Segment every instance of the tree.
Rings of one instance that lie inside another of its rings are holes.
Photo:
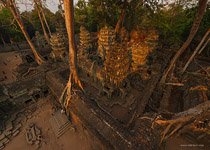
[[[124,17],[125,19],[127,4],[127,0],[124,0],[123,5],[122,7],[120,16],[115,27],[115,33],[118,34],[119,34],[123,23]]]
[[[15,19],[19,26],[27,41],[29,45],[30,46],[35,58],[36,62],[40,65],[45,62],[44,61],[43,59],[36,50],[34,45],[31,40],[28,34],[22,21],[18,12],[17,13],[17,8],[15,7],[14,2],[13,0],[7,0],[9,1],[4,0],[0,0],[0,1],[4,6],[9,8]]]
[[[48,30],[50,37],[52,34],[50,28],[45,15],[41,1],[39,0],[39,5],[40,11],[44,20],[46,26]]]
[[[1,43],[4,43],[4,40],[6,44],[7,43],[11,40],[8,38],[12,37],[14,41],[20,41],[24,39],[23,35],[11,12],[12,11],[8,10],[10,9],[5,7],[0,10],[0,31],[2,38],[0,38]]]
[[[205,12],[207,5],[207,1],[209,0],[199,0],[199,4],[197,14],[194,20],[193,24],[191,28],[191,30],[187,39],[182,46],[177,52],[173,58],[172,59],[170,63],[168,68],[165,71],[161,79],[161,83],[164,83],[166,79],[168,74],[171,70],[180,56],[183,54],[186,49],[190,44],[197,32],[202,19],[205,13]]]
[[[41,11],[39,6],[40,6],[39,2],[36,0],[34,0],[35,6],[37,10],[38,16],[42,27],[45,38],[49,45],[50,43],[50,39],[45,28],[45,26],[42,18],[43,16],[42,14],[41,16]]]
[[[74,33],[74,15],[73,4],[73,0],[64,0],[64,5],[65,19],[66,27],[68,35],[69,47],[69,62],[70,72],[69,79],[65,88],[63,92],[61,96],[62,100],[65,92],[67,94],[65,102],[64,107],[68,107],[70,98],[71,98],[72,86],[73,81],[75,83],[82,89],[83,89],[81,82],[78,75],[77,66],[77,58],[76,49]]]

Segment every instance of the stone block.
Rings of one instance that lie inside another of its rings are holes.
[[[4,124],[6,124],[6,131],[9,131],[13,129],[13,126],[12,121],[8,120],[10,121],[8,121]]]
[[[17,130],[13,133],[13,137],[17,136],[20,132],[21,131]]]
[[[4,139],[5,137],[4,133],[3,135],[2,133],[0,136],[0,141]]]
[[[2,144],[0,141],[0,150],[4,148],[3,142]]]
[[[16,125],[13,131],[14,132],[18,130],[22,127],[22,124],[20,123]]]
[[[6,137],[0,141],[1,143],[6,144],[9,142],[9,139]]]
[[[4,135],[9,138],[11,137],[12,132],[10,131],[4,131]]]

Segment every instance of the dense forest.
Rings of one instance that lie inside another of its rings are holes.
[[[140,28],[153,28],[157,29],[160,35],[160,43],[169,46],[175,45],[178,47],[187,37],[192,24],[195,17],[197,6],[198,8],[197,2],[192,0],[181,0],[169,3],[166,1],[159,2],[157,1],[146,1],[142,2],[137,0],[133,0],[125,5],[122,1],[108,0],[105,1],[101,0],[91,0],[87,2],[84,0],[79,0],[75,7],[75,29],[76,33],[79,33],[79,29],[81,25],[85,26],[89,31],[93,32],[97,32],[102,27],[106,25],[110,26],[115,27],[123,9],[125,9],[125,15],[123,19],[122,25],[126,27],[126,29],[130,31]],[[1,39],[0,41],[3,45],[3,41],[9,44],[11,36],[16,42],[24,40],[23,36],[17,24],[14,20],[12,14],[8,8],[1,8],[0,17],[0,23]],[[43,33],[37,11],[37,9],[34,5],[35,8],[30,11],[21,12],[21,16],[29,34],[32,39],[35,34],[35,31],[40,31],[38,32]],[[48,8],[44,6],[43,10],[52,32],[55,32],[55,28],[56,24],[60,21],[62,22],[62,15],[60,10],[53,14]],[[210,16],[210,12],[209,8],[207,8],[198,31],[195,41],[200,39],[199,35],[203,35],[206,31],[206,28],[210,26],[209,24]]]

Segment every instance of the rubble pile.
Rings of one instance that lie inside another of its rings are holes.
[[[25,111],[16,113],[12,115],[9,119],[4,122],[4,126],[3,130],[0,131],[0,149],[3,149],[6,145],[8,143],[16,136],[21,132],[21,127],[22,129],[23,124],[25,124],[27,120],[31,118],[31,111],[27,110]]]
[[[35,145],[37,149],[40,148],[42,140],[43,140],[43,138],[41,134],[41,130],[34,124],[30,124],[26,130],[25,136],[26,138],[27,143],[31,145],[32,145],[36,144]]]

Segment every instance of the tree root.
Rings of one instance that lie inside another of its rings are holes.
[[[161,143],[165,140],[172,136],[173,135],[184,127],[195,121],[197,118],[206,112],[210,109],[210,101],[207,101],[203,103],[198,105],[197,106],[186,111],[175,114],[173,118],[170,120],[164,120],[160,118],[156,118],[153,123],[152,126],[153,128],[154,123],[155,123],[162,126],[166,126],[165,130],[162,132]]]
[[[72,93],[72,85],[71,78],[72,80],[72,75],[71,73],[68,81],[59,99],[59,101],[63,108],[64,109],[66,110],[69,105]]]
[[[156,120],[155,124],[156,123],[160,125],[167,125],[165,129],[162,133],[161,142],[159,143],[161,143],[165,140],[172,136],[173,135],[182,128],[193,121],[195,118],[191,116],[187,116],[189,117],[180,118],[175,120],[162,121],[164,120]]]
[[[68,106],[69,108],[70,101],[72,97],[75,93],[75,92],[72,87],[73,83],[73,82],[77,84],[82,90],[83,92],[83,87],[80,80],[76,78],[75,77],[73,81],[73,75],[74,74],[70,73],[69,79],[59,99],[60,104],[61,104],[63,109],[67,110]]]
[[[26,71],[28,72],[26,72],[21,76],[23,77],[27,76],[31,71],[35,71],[36,69],[36,67],[31,67]]]

